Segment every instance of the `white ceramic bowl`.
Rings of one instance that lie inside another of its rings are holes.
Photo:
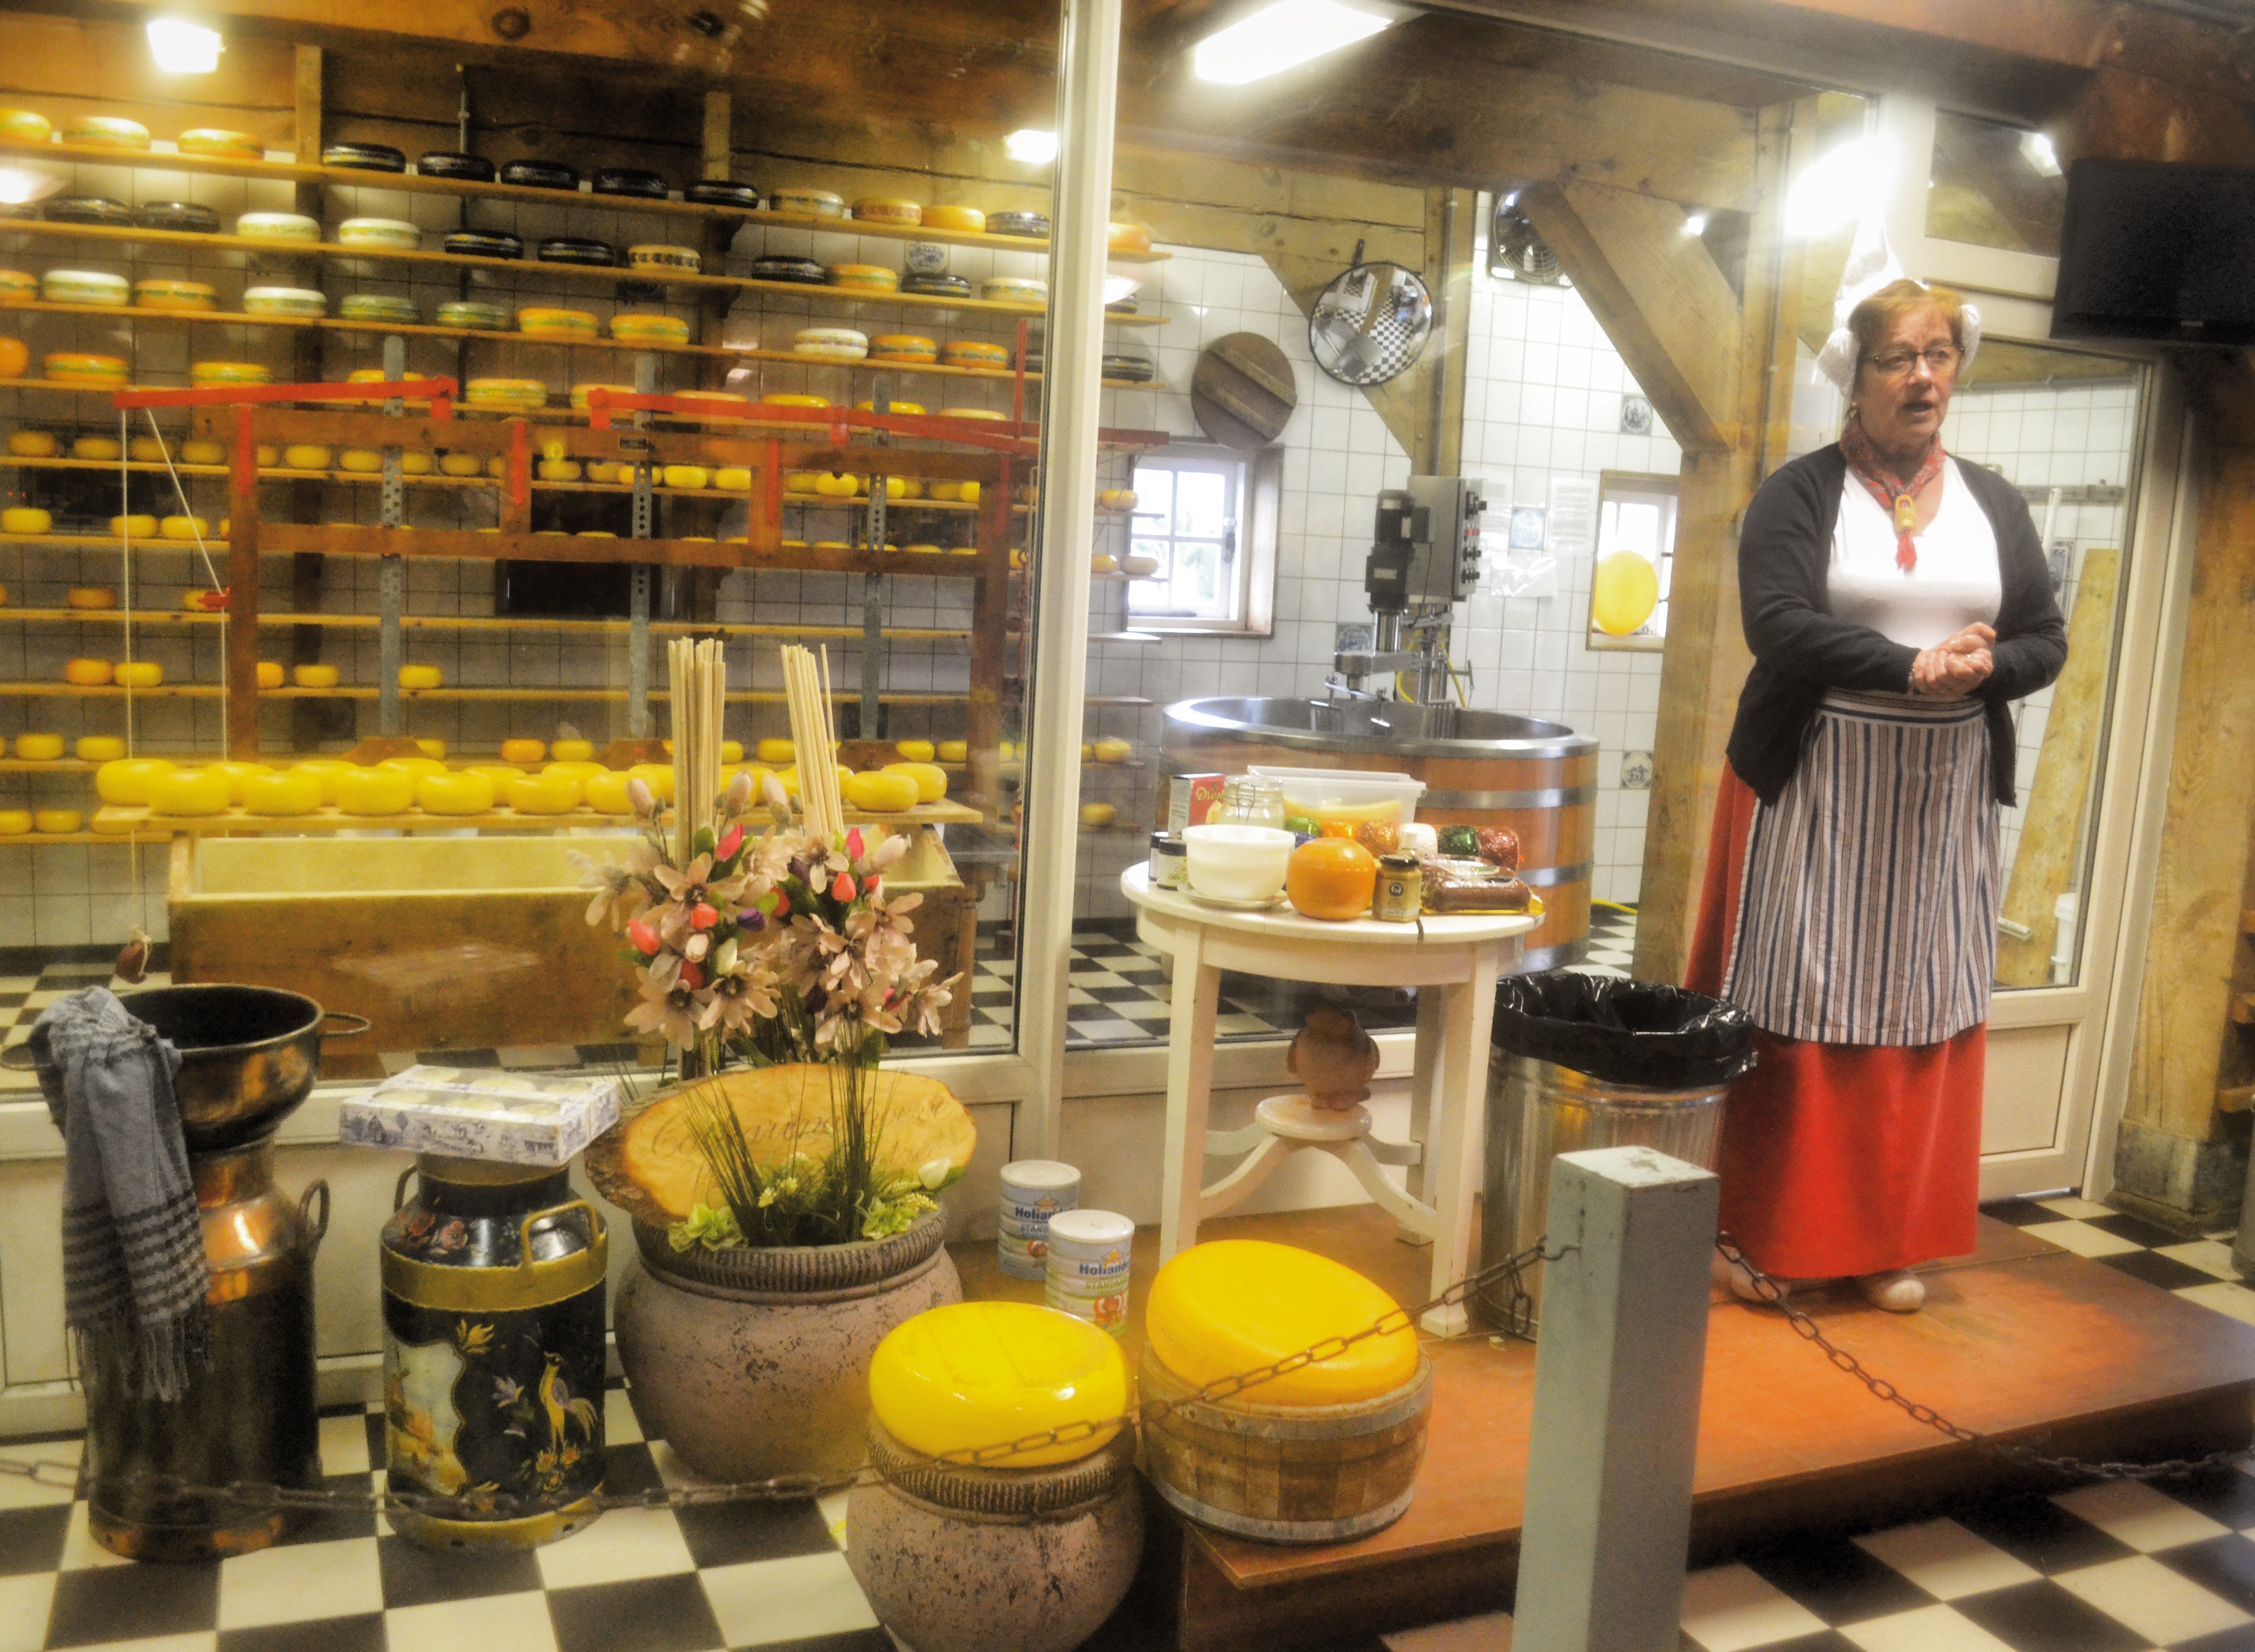
[[[1189,827],[1184,833],[1189,884],[1195,892],[1218,899],[1253,901],[1270,900],[1284,889],[1288,861],[1296,841],[1293,833],[1275,828],[1235,825],[1205,825]]]

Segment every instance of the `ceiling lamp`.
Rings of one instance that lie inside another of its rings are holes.
[[[1402,14],[1393,7],[1350,6],[1333,0],[1278,0],[1206,38],[1193,49],[1193,71],[1198,79],[1226,85],[1242,85],[1277,74],[1364,39],[1387,28]]]
[[[1056,159],[1058,151],[1058,137],[1055,131],[1038,129],[1021,129],[1008,135],[1005,140],[1006,152],[1012,160],[1032,165],[1048,165]]]
[[[1783,228],[1788,237],[1798,239],[1818,237],[1845,226],[1886,201],[1894,171],[1894,154],[1885,140],[1875,135],[1849,139],[1811,160],[1788,184],[1783,204]]]
[[[206,26],[179,19],[159,18],[148,22],[147,33],[153,59],[159,71],[174,74],[207,74],[214,72],[223,47],[220,32]]]

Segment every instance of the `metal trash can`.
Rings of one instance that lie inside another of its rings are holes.
[[[1550,1163],[1561,1153],[1622,1146],[1645,1146],[1698,1166],[1713,1169],[1729,1084],[1753,1065],[1751,1022],[1730,1003],[1680,989],[1560,971],[1510,978],[1500,986],[1489,1070],[1480,1261],[1483,1271],[1544,1237]],[[1525,1270],[1521,1283],[1533,1306],[1518,1324],[1508,1279],[1484,1286],[1476,1300],[1482,1316],[1495,1327],[1532,1336],[1540,1316],[1542,1266]]]

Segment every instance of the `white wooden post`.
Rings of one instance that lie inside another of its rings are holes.
[[[1709,1251],[1716,1234],[1718,1182],[1713,1174],[1643,1147],[1562,1154],[1552,1165],[1545,1249],[1568,1253],[1546,1264],[1514,1640],[1514,1652],[1676,1652],[1679,1631],[1708,1316]]]

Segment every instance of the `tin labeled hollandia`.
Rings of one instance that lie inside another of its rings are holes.
[[[603,1388],[608,1234],[599,1213],[569,1190],[568,1168],[423,1154],[400,1181],[395,1213],[381,1235],[387,1453],[392,1490],[456,1499],[458,1511],[390,1514],[400,1534],[432,1548],[528,1548],[564,1536],[593,1520],[604,1473]],[[411,1177],[417,1197],[404,1200]]]

